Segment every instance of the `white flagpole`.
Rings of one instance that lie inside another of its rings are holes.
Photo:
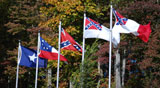
[[[85,25],[86,13],[84,11],[84,15],[83,28],[83,41],[82,54],[82,73],[83,71],[83,67],[84,61],[85,49],[85,34],[84,36],[85,32]],[[83,88],[83,77],[81,83],[82,81],[81,85],[81,88]]]
[[[17,72],[16,77],[16,88],[18,88],[18,78],[19,74],[17,73],[19,73],[19,69],[20,57],[20,51],[21,53],[20,48],[20,44],[21,46],[20,41],[19,39],[18,53],[18,55],[17,66],[17,70],[16,74]]]
[[[37,50],[37,54],[36,67],[36,71],[35,84],[35,88],[37,88],[37,83],[38,73],[38,69],[39,59],[38,54],[39,56],[40,43],[40,30],[38,33],[38,41]]]
[[[60,48],[61,36],[61,22],[60,20],[59,27],[59,41],[58,45],[59,43],[58,48],[58,57],[57,70],[57,81],[56,88],[60,87],[59,86],[59,70],[60,58]]]
[[[84,36],[85,32],[85,25],[86,13],[84,13],[84,17],[83,26],[83,45],[82,49],[83,47],[82,54],[82,67],[83,65],[84,58],[85,50],[85,34]]]
[[[110,14],[110,40],[109,53],[109,81],[108,88],[111,88],[111,64],[112,50],[112,5],[111,3]]]

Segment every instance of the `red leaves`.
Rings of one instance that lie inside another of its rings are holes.
[[[104,45],[101,45],[99,49],[95,55],[101,57],[101,56],[105,56],[106,54],[107,52],[108,54],[109,48],[109,42],[106,43],[102,44]]]

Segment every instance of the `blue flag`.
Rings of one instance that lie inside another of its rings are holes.
[[[20,65],[30,67],[36,67],[36,63],[37,53],[35,50],[27,48],[23,46],[20,46],[20,51],[19,49],[20,55],[19,61],[20,59],[19,64]],[[39,65],[38,63],[39,66],[37,67],[47,67],[47,60],[42,58],[39,58]]]

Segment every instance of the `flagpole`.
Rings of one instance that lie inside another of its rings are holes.
[[[112,5],[111,3],[110,14],[110,40],[109,53],[109,81],[108,88],[111,88],[111,64],[112,50]]]
[[[59,86],[59,70],[60,58],[60,47],[61,35],[61,22],[60,20],[59,27],[59,36],[58,49],[58,57],[57,70],[57,81],[56,88],[60,87]]]
[[[82,66],[83,64],[85,51],[85,35],[84,37],[85,31],[85,25],[86,13],[84,13],[84,19],[83,23],[84,21],[83,26],[83,45],[82,49],[83,47],[82,54]]]
[[[86,13],[84,11],[84,15],[83,28],[83,41],[82,54],[82,73],[83,71],[83,67],[84,61],[85,49],[85,35],[84,37],[85,33],[85,25]],[[82,84],[81,82],[81,88],[83,88],[83,76],[82,78],[82,82],[81,80]]]
[[[21,46],[20,41],[19,39],[18,53],[18,55],[17,66],[16,79],[16,88],[18,88],[18,78],[19,74],[17,73],[19,73],[19,69],[20,57],[20,44]]]
[[[37,54],[36,67],[36,71],[35,84],[35,88],[37,88],[37,83],[38,73],[38,69],[39,59],[38,54],[39,56],[40,43],[40,31],[38,31],[38,43],[37,50]]]

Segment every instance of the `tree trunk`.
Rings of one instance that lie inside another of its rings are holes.
[[[126,56],[125,58],[126,54],[126,50],[124,50],[124,55],[122,63],[122,87],[124,87],[125,72],[126,62]]]
[[[52,77],[52,69],[50,67],[48,70],[48,86],[47,84],[48,88],[52,88],[52,79],[51,81]]]
[[[72,82],[70,80],[70,84],[69,88],[73,88]]]
[[[10,77],[8,75],[8,88],[10,88]]]
[[[98,60],[98,72],[100,75],[99,79],[98,80],[97,88],[99,88],[100,84],[100,79],[102,76],[100,66],[100,62]]]
[[[121,79],[120,75],[121,77],[120,72],[120,56],[118,48],[115,54],[116,58],[115,63],[115,76],[116,88],[121,88]]]

